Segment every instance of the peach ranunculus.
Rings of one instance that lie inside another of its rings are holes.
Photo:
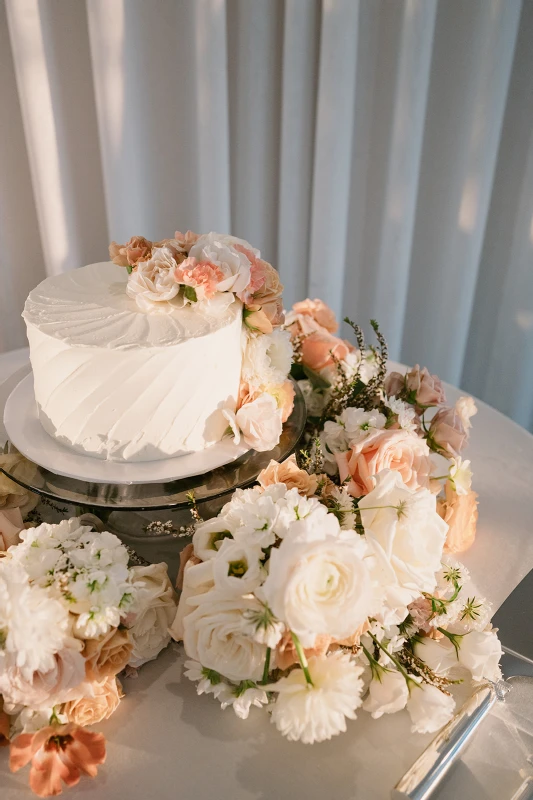
[[[275,663],[277,668],[285,670],[295,664],[299,661],[296,649],[290,631],[285,631],[276,648],[275,655]],[[313,647],[304,649],[305,656],[308,659],[314,656],[324,656],[327,652],[332,641],[332,637],[325,635],[317,636]]]
[[[117,674],[125,667],[129,660],[133,645],[128,631],[118,628],[114,628],[100,638],[86,640],[82,654],[85,659],[86,678],[91,681],[102,681]]]
[[[215,295],[218,283],[225,278],[218,266],[207,261],[203,262],[199,262],[194,257],[189,257],[176,267],[174,271],[174,278],[177,283],[192,287],[195,291],[198,300],[209,299]]]
[[[302,362],[304,365],[317,372],[325,368],[334,364],[332,356],[341,361],[346,358],[351,349],[350,345],[343,340],[327,332],[316,331],[307,336],[303,339],[301,348]]]
[[[119,244],[114,241],[109,245],[109,254],[112,262],[120,266],[127,267],[136,267],[139,262],[150,259],[152,250],[153,243],[142,236],[132,236],[129,241],[122,245]]]
[[[448,456],[459,456],[468,440],[468,434],[465,429],[463,420],[455,407],[447,408],[438,411],[432,419],[430,425],[428,438],[428,442],[435,451]]]
[[[87,731],[72,723],[62,725],[54,725],[43,728],[36,733],[22,734],[15,738],[10,747],[10,770],[15,773],[32,761],[29,783],[33,792],[42,798],[62,793],[62,781],[69,787],[76,785],[79,781],[82,773],[92,777],[96,776],[98,765],[104,763],[106,755],[105,740],[102,734]]]
[[[457,494],[447,481],[445,493],[446,497],[438,503],[438,512],[448,525],[448,530],[444,548],[444,552],[454,554],[464,552],[473,544],[475,539],[478,515],[477,500],[477,493],[471,490],[464,494]]]
[[[376,429],[365,438],[353,444],[350,450],[335,454],[341,481],[352,478],[345,489],[355,498],[367,494],[375,488],[375,476],[384,469],[391,469],[399,472],[405,485],[410,489],[429,488],[432,465],[429,448],[424,440],[407,430],[388,430]]]
[[[312,300],[308,299],[295,303],[292,309],[294,313],[311,317],[320,327],[332,334],[336,333],[338,329],[338,323],[335,314],[332,309],[327,306],[324,302],[318,299]]]
[[[318,484],[318,479],[316,475],[310,475],[304,470],[299,468],[296,461],[296,457],[293,453],[288,459],[281,463],[271,460],[268,466],[259,473],[257,480],[263,488],[275,484],[280,483],[284,484],[289,489],[296,488],[300,494],[310,497],[315,494]]]
[[[95,724],[109,718],[116,709],[120,701],[120,695],[117,680],[113,677],[100,682],[94,682],[90,685],[91,693],[78,699],[69,702],[63,707],[63,712],[67,717],[69,722],[85,727]]]

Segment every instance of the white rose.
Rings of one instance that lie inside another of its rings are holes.
[[[213,573],[215,584],[215,588],[225,595],[241,595],[253,592],[262,582],[266,574],[262,562],[263,552],[260,544],[241,539],[237,541],[230,539],[224,539],[213,563]]]
[[[278,444],[283,429],[282,420],[282,411],[278,407],[276,401],[273,396],[267,393],[263,393],[253,401],[243,406],[237,411],[235,418],[238,426],[243,435],[244,440],[247,445],[259,452],[272,450]]]
[[[274,385],[283,383],[286,379],[291,367],[293,351],[289,332],[281,329],[275,329],[269,334],[263,334],[247,333],[242,369],[242,378],[250,385],[256,387],[272,384]]]
[[[130,571],[131,581],[136,584],[139,590],[139,603],[140,607],[137,611],[134,623],[129,630],[133,645],[133,649],[130,657],[129,664],[136,668],[147,662],[156,658],[159,653],[169,642],[171,638],[168,629],[176,614],[176,597],[168,575],[166,563],[157,563],[146,566],[133,567]]]
[[[183,621],[184,631],[183,639],[186,653],[191,658],[201,663],[204,667],[217,671],[231,681],[238,682],[245,680],[257,681],[261,679],[265,662],[266,646],[255,642],[245,631],[245,613],[259,606],[252,598],[236,597],[230,598],[214,589],[193,599],[196,607],[192,612],[186,615]]]
[[[361,538],[354,533],[350,538],[347,534],[343,540],[329,536],[317,541],[295,541],[290,537],[283,540],[280,547],[271,551],[268,577],[263,586],[264,595],[275,616],[284,622],[298,637],[303,647],[313,648],[317,636],[321,634],[340,640],[348,638],[367,618],[372,609],[374,598],[369,574],[364,560],[366,548]]]
[[[415,491],[406,487],[398,471],[384,470],[377,475],[375,488],[359,501],[359,508],[368,543],[375,556],[375,577],[383,586],[388,617],[384,621],[388,624],[402,621],[406,615],[406,606],[424,592],[432,592],[436,583],[435,573],[440,569],[442,552],[448,526],[437,513],[435,496],[423,487]]]
[[[460,641],[458,654],[459,662],[470,671],[475,681],[480,681],[484,678],[495,681],[500,678],[499,662],[502,655],[502,647],[497,635],[493,630],[487,631],[473,631],[464,635]]]
[[[424,637],[421,641],[416,643],[414,649],[415,655],[423,661],[434,672],[438,675],[445,675],[453,668],[458,666],[458,661],[456,652],[454,646],[450,640],[446,637],[440,640],[436,640],[429,637]]]
[[[455,707],[455,702],[452,696],[444,693],[433,685],[422,683],[417,686],[412,687],[407,705],[407,709],[410,715],[412,724],[412,732],[423,733],[432,733],[440,729],[452,718]]]
[[[367,437],[372,430],[381,429],[385,428],[386,417],[376,410],[368,412],[363,409],[357,408],[347,408],[342,413],[339,419],[345,429],[347,439],[350,444],[358,442]]]
[[[392,670],[383,671],[379,679],[373,679],[370,684],[369,689],[369,693],[362,706],[364,710],[370,713],[375,720],[385,714],[395,713],[405,708],[409,697],[409,692],[406,679],[398,670]]]
[[[127,294],[135,301],[140,309],[147,312],[156,310],[168,313],[172,307],[167,305],[156,305],[174,299],[181,288],[174,278],[174,271],[176,264],[171,250],[167,247],[153,248],[151,259],[139,262],[137,268],[129,275],[126,290]]]
[[[266,686],[265,690],[279,693],[273,708],[271,719],[281,733],[291,741],[301,741],[308,744],[328,740],[333,736],[346,731],[346,719],[356,719],[355,710],[360,706],[363,683],[361,679],[362,667],[353,661],[350,654],[337,651],[325,656],[316,656],[309,659],[309,671],[313,684],[309,685],[302,670],[296,668],[286,677],[282,678],[274,684]]]
[[[217,285],[217,291],[222,292],[230,291],[235,293],[243,291],[249,285],[251,273],[251,264],[246,255],[235,249],[234,245],[238,244],[253,252],[255,256],[259,257],[259,251],[255,250],[249,243],[236,237],[211,232],[200,236],[189,252],[189,257],[193,257],[202,262],[207,261],[217,266],[225,277]]]
[[[169,628],[169,632],[172,638],[177,641],[182,641],[184,637],[184,620],[188,614],[192,613],[194,607],[189,603],[193,603],[199,595],[206,593],[212,589],[214,585],[213,574],[213,561],[210,560],[199,564],[193,564],[192,560],[186,563],[183,576],[183,588],[180,595],[178,606],[174,620]]]

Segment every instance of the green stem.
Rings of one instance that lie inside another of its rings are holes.
[[[268,679],[270,667],[271,653],[271,648],[267,647],[264,667],[262,679],[261,683],[264,685],[268,683]]]
[[[383,651],[391,660],[401,674],[402,674],[408,685],[408,687],[412,684],[419,686],[419,685],[408,673],[403,666],[399,661],[393,654],[389,653],[385,647],[372,633],[368,632],[368,634],[372,639],[377,647]]]
[[[304,673],[308,686],[312,686],[314,685],[309,671],[307,659],[301,644],[298,637],[295,633],[291,631],[291,635],[298,657],[302,670]]]
[[[462,639],[465,634],[453,634],[447,631],[443,627],[438,627],[437,630],[441,633],[451,642],[454,647],[456,654],[457,659],[459,659],[459,651],[460,643]]]

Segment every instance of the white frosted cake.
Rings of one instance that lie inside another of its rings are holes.
[[[110,245],[111,262],[93,264],[45,280],[30,293],[24,309],[39,419],[46,432],[68,447],[88,456],[117,461],[155,461],[204,450],[228,435],[256,450],[271,450],[279,441],[283,423],[291,412],[294,392],[287,376],[290,369],[292,349],[288,332],[281,330],[283,316],[279,275],[247,241],[215,233],[199,235],[189,232],[155,243],[137,235],[124,245]]]
[[[222,316],[208,316],[189,306],[172,308],[170,313],[145,313],[126,292],[127,270],[106,261],[45,279],[29,294],[23,314],[27,327],[35,392],[41,423],[47,432],[65,444],[83,453],[114,460],[148,461],[200,450],[220,440],[229,424],[220,407],[235,408],[239,389],[242,356],[241,351],[242,305],[236,298]]]

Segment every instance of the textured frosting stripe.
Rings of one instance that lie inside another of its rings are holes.
[[[240,313],[242,305],[236,300],[222,316],[209,316],[189,307],[172,309],[171,313],[145,313],[138,308],[135,302],[125,294],[127,275],[125,269],[108,262],[102,262],[70,271],[61,275],[47,278],[31,292],[26,302],[23,316],[28,325],[32,325],[46,334],[72,345],[115,349],[132,348],[167,347],[199,337],[206,336],[231,324]]]

